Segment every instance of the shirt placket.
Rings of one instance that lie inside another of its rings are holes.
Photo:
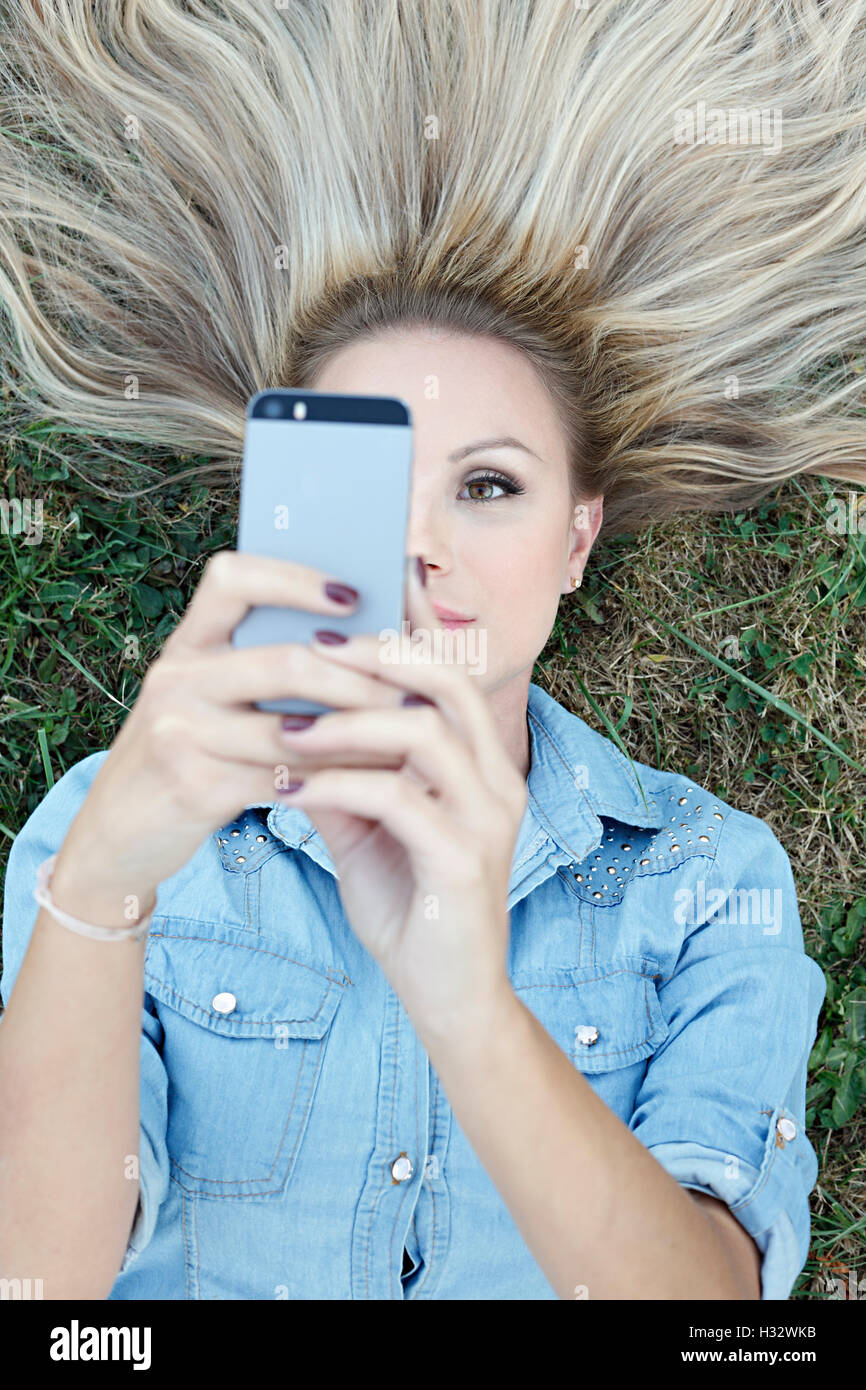
[[[366,1177],[357,1207],[353,1230],[351,1275],[353,1299],[402,1299],[405,1295],[402,1273],[404,1245],[414,1245],[410,1233],[425,1174],[429,1143],[429,1062],[401,1002],[389,984],[385,993],[374,1145],[367,1166]]]

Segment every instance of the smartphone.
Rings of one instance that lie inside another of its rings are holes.
[[[411,490],[412,426],[408,404],[396,397],[338,394],[281,388],[257,392],[247,405],[238,528],[237,551],[292,561],[313,567],[358,589],[361,598],[351,613],[325,615],[288,607],[260,606],[250,610],[232,632],[232,645],[237,648],[290,642],[308,644],[317,628],[325,627],[351,635],[392,629],[399,635],[405,609],[406,544]],[[332,706],[287,695],[285,699],[257,702],[258,709],[282,713],[326,713]]]

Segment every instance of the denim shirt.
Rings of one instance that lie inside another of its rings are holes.
[[[322,839],[300,807],[262,803],[208,837],[184,867],[160,884],[146,952],[141,1034],[139,1207],[111,1299],[550,1299],[557,1298],[468,1140],[396,993],[343,914],[334,867]],[[527,712],[531,757],[527,804],[515,848],[507,904],[510,914],[509,974],[513,988],[592,1088],[681,1185],[722,1198],[762,1251],[762,1299],[786,1299],[807,1257],[817,1158],[805,1131],[806,1069],[827,984],[820,968],[805,952],[789,857],[765,822],[728,804],[683,776],[631,762],[612,743],[532,684]],[[51,789],[13,842],[5,885],[3,1003],[7,1004],[39,910],[32,896],[38,863],[58,849],[107,751],[79,760]],[[575,1202],[593,1198],[583,1173],[538,1174],[540,1183],[573,1184]]]

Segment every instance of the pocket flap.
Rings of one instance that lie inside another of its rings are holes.
[[[342,970],[280,954],[278,945],[272,939],[265,945],[258,937],[240,928],[161,917],[153,921],[146,953],[144,979],[146,991],[181,1015],[224,1036],[321,1038],[329,1028],[346,986],[350,982]]]
[[[656,963],[644,957],[629,957],[597,967],[551,968],[520,972],[511,979],[514,987],[576,1067],[586,1073],[606,1071],[636,1063],[652,1055],[666,1039],[669,1030],[661,1010],[653,976],[658,972]]]

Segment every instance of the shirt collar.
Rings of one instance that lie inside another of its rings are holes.
[[[562,850],[578,863],[599,843],[603,830],[601,816],[644,828],[661,828],[666,822],[650,787],[642,785],[635,765],[609,740],[565,708],[535,684],[530,684],[527,716],[530,733],[532,761],[528,781],[528,811]]]
[[[570,712],[534,683],[530,683],[527,709],[531,762],[527,783],[528,799],[515,847],[512,875],[517,875],[523,864],[537,856],[540,846],[549,838],[573,863],[579,863],[598,845],[603,835],[602,816],[639,827],[659,829],[666,823],[649,787],[642,787],[634,764],[609,740]],[[323,840],[302,808],[265,801],[253,805],[269,808],[267,827],[290,848],[303,848],[319,864],[336,874]]]

